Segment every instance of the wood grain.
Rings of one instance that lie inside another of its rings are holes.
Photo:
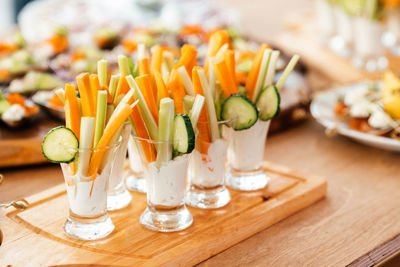
[[[144,194],[133,193],[134,202],[128,207],[118,212],[109,213],[116,226],[115,231],[106,239],[90,242],[74,240],[65,236],[62,230],[62,226],[68,213],[68,205],[64,185],[60,185],[26,199],[31,203],[28,209],[21,211],[11,208],[3,212],[6,218],[0,219],[4,236],[4,240],[1,248],[3,255],[0,262],[18,266],[26,263],[28,259],[31,264],[44,265],[67,263],[71,264],[84,262],[94,264],[142,265],[149,266],[164,264],[171,266],[194,265],[224,250],[246,238],[285,218],[324,197],[327,189],[325,180],[321,178],[312,176],[306,176],[274,164],[268,163],[264,166],[271,179],[270,184],[266,189],[249,193],[243,193],[231,190],[232,202],[224,208],[209,211],[191,208],[190,210],[194,217],[194,224],[185,231],[174,233],[159,233],[148,230],[142,227],[139,222],[139,217],[145,208],[146,199]],[[24,252],[18,257],[14,257],[19,251]],[[64,255],[60,262],[59,255]],[[80,255],[79,261],[75,258]],[[53,244],[49,247],[49,241]]]

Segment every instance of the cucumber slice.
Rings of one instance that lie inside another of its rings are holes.
[[[11,107],[10,103],[7,100],[4,96],[2,92],[0,90],[0,115],[2,115],[7,109]]]
[[[280,109],[280,96],[278,91],[276,87],[272,85],[266,87],[260,94],[256,102],[256,105],[259,111],[259,118],[264,121],[268,121],[274,117],[279,113]]]
[[[222,105],[222,109],[221,116],[222,120],[232,120],[232,125],[235,130],[242,130],[247,129],[254,125],[257,121],[258,117],[258,111],[256,107],[253,102],[246,97],[240,94],[233,94],[226,99]]]
[[[59,126],[50,130],[43,139],[42,144],[42,152],[45,157],[50,161],[56,163],[68,163],[72,162],[75,158],[79,146],[79,142],[77,138],[73,132],[69,129],[63,126]]]
[[[189,116],[185,114],[177,114],[176,116],[175,114],[174,127],[174,141],[173,148],[174,146],[174,151],[177,152],[184,154],[191,153],[195,146],[195,135]]]

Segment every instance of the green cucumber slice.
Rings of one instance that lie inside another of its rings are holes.
[[[234,94],[230,96],[223,102],[221,116],[222,120],[232,120],[232,126],[234,130],[242,130],[247,129],[254,125],[257,121],[258,117],[258,111],[256,107],[253,102],[246,97],[240,94]]]
[[[42,144],[42,152],[45,157],[50,161],[56,163],[69,163],[73,161],[77,153],[77,149],[79,148],[79,143],[78,139],[73,132],[69,129],[63,126],[59,126],[54,128],[49,131],[43,139]]]
[[[280,96],[278,91],[276,87],[272,85],[266,87],[260,94],[256,102],[256,105],[259,111],[259,118],[264,121],[268,121],[274,117],[279,113],[280,109]]]
[[[0,115],[2,115],[7,109],[11,107],[10,103],[7,100],[4,96],[2,92],[0,90]]]
[[[174,141],[173,148],[174,146],[174,151],[177,152],[184,154],[191,153],[195,146],[195,135],[189,116],[185,114],[177,114],[176,116],[175,114],[174,127]]]

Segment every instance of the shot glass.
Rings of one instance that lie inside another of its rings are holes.
[[[266,138],[270,123],[270,121],[264,121],[258,120],[252,127],[246,130],[236,131],[231,128],[227,128],[229,132],[228,161],[228,170],[225,176],[225,184],[229,187],[236,190],[245,191],[259,190],[267,186],[269,179],[262,167]]]
[[[146,193],[146,181],[144,175],[143,168],[138,149],[134,140],[132,136],[129,137],[128,147],[129,169],[126,175],[125,182],[127,189],[133,191],[142,193]]]
[[[352,53],[352,46],[354,38],[353,33],[352,17],[340,6],[336,5],[333,8],[333,16],[335,21],[336,31],[336,36],[333,37],[329,43],[330,49],[338,55],[345,58],[349,58]]]
[[[186,198],[186,203],[191,206],[204,209],[213,209],[222,207],[226,205],[230,202],[230,195],[224,184],[224,179],[226,167],[226,159],[228,144],[227,139],[222,137],[211,143],[198,138],[196,142],[196,147],[192,154],[189,167],[189,173],[190,183]],[[221,131],[223,126],[224,122],[220,122],[219,125]]]
[[[160,152],[156,155],[156,148],[159,152],[162,146],[172,148],[172,142],[156,141],[141,138],[133,136],[142,162],[147,189],[147,206],[140,218],[140,223],[145,227],[152,230],[162,232],[171,232],[183,230],[190,226],[193,222],[193,218],[185,205],[185,197],[188,169],[190,154],[181,155],[169,160],[161,160]]]
[[[77,162],[69,163],[62,163],[61,166],[66,185],[69,205],[69,215],[64,225],[64,231],[66,235],[72,238],[83,240],[94,240],[104,238],[114,230],[114,226],[110,218],[107,213],[107,191],[110,175],[120,143],[117,143],[105,148],[87,149],[77,149]],[[104,153],[102,164],[99,168],[97,174],[91,176],[87,176],[89,167],[90,156],[97,152]]]
[[[362,17],[356,17],[353,19],[354,25],[354,56],[352,60],[354,65],[359,68],[363,68],[369,72],[381,71],[387,68],[388,64],[388,60],[384,55],[384,49],[382,41],[382,37],[384,29],[382,24],[379,20],[375,20]]]
[[[115,163],[112,169],[111,173],[108,187],[107,200],[107,210],[112,211],[121,209],[127,206],[131,202],[132,198],[129,192],[125,187],[124,180],[124,164],[126,159],[128,143],[131,132],[131,126],[129,123],[125,123],[122,128],[121,135],[121,142],[115,157]]]

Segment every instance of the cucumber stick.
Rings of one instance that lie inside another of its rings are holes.
[[[157,166],[160,167],[162,163],[168,161],[172,159],[172,147],[173,131],[175,111],[174,106],[174,101],[170,98],[164,98],[160,100],[159,118],[159,122],[158,135],[159,139],[162,143],[158,144],[157,162]]]
[[[253,102],[246,97],[242,95],[238,94],[233,94],[226,99],[222,105],[222,109],[221,116],[222,120],[232,120],[232,126],[234,130],[242,130],[247,129],[253,126],[257,122],[258,116],[258,112],[256,107]]]
[[[70,163],[75,159],[79,145],[79,142],[73,131],[63,126],[59,126],[50,130],[43,139],[42,144],[42,151],[44,156],[50,161],[56,163]]]
[[[174,123],[174,144],[173,142],[174,151],[183,154],[191,153],[193,150],[195,146],[195,135],[192,124],[188,115],[184,114],[179,114],[175,116]]]
[[[272,85],[271,85],[267,87],[260,93],[260,95],[256,101],[256,105],[259,111],[259,118],[264,121],[270,120],[278,114],[280,109],[280,96],[278,91],[276,87]]]
[[[266,49],[263,55],[262,61],[258,75],[256,84],[255,88],[254,93],[251,100],[254,102],[255,102],[260,92],[263,87],[267,73],[272,51],[271,49]]]
[[[95,118],[93,117],[82,117],[81,119],[80,134],[80,145],[79,150],[80,148],[78,159],[78,174],[81,175],[86,176],[88,170],[91,153],[90,149],[92,148],[92,145],[94,129]]]
[[[198,120],[201,113],[202,109],[204,105],[205,100],[204,96],[198,94],[195,98],[194,103],[190,112],[189,115],[192,125],[193,129],[196,129],[197,127]]]
[[[207,79],[205,74],[204,69],[199,69],[198,72],[199,78],[203,91],[205,98],[207,111],[209,120],[211,136],[212,142],[216,141],[215,140],[220,138],[220,135],[217,120],[216,112],[213,98],[212,93],[208,85]]]

